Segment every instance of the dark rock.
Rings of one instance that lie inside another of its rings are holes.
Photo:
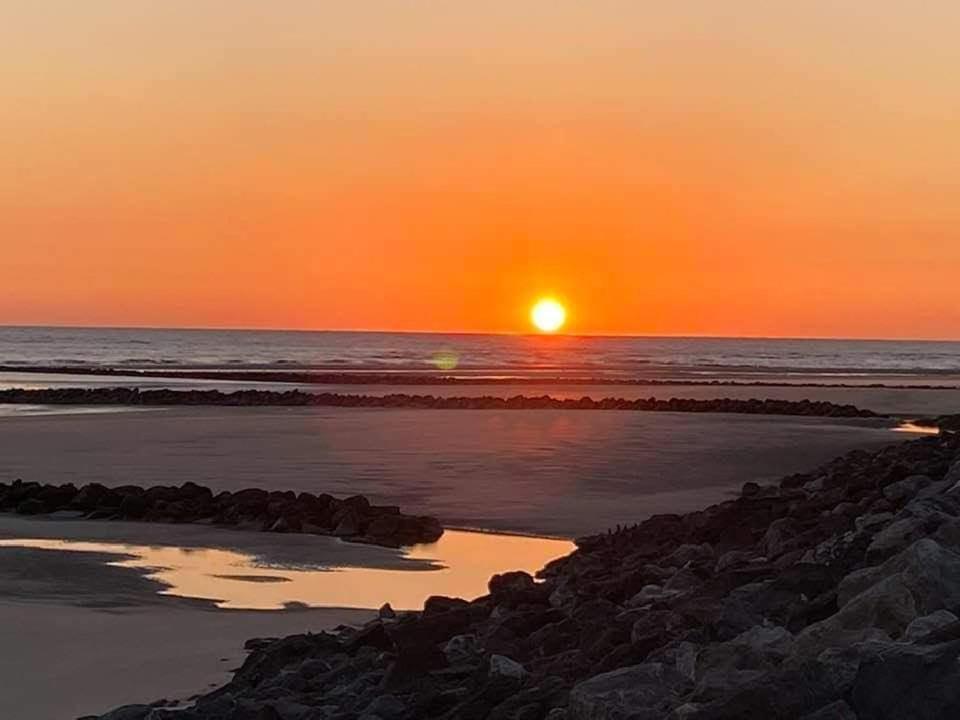
[[[857,716],[846,702],[842,700],[838,700],[811,713],[804,715],[800,720],[858,720]]]
[[[688,687],[688,681],[673,669],[660,663],[648,663],[624,668],[597,676],[576,685],[571,691],[567,716],[568,720],[614,720],[641,717],[638,713],[644,710],[663,713],[672,702],[677,700]],[[651,718],[658,716],[651,714]]]
[[[222,492],[215,496],[210,489],[188,481],[179,487],[156,486],[146,489],[131,485],[109,488],[96,483],[86,485],[78,491],[73,485],[42,485],[18,480],[10,485],[0,485],[0,510],[16,511],[22,514],[41,514],[71,511],[82,511],[90,519],[122,519],[180,523],[204,521],[227,525],[259,526],[266,532],[332,534],[348,539],[394,547],[413,544],[435,542],[444,533],[439,521],[432,517],[403,515],[396,506],[372,506],[363,496],[354,496],[338,502],[328,495],[315,496],[305,493],[248,489],[234,493]]]
[[[119,507],[119,513],[126,518],[135,519],[142,518],[146,513],[149,506],[145,495],[135,494],[124,495]]]
[[[45,503],[38,498],[32,497],[19,502],[16,507],[17,514],[32,515],[40,514],[47,511],[47,507]]]
[[[881,644],[865,649],[869,654],[861,663],[851,695],[851,702],[857,717],[866,720],[890,720],[906,718],[913,720],[932,720],[960,716],[960,640],[937,645],[919,646],[893,643]]]

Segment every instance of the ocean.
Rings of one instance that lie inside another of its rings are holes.
[[[0,327],[0,365],[9,367],[63,367],[143,369],[266,370],[321,370],[325,371],[407,373],[440,372],[453,376],[618,378],[623,379],[690,379],[695,380],[754,379],[800,380],[832,383],[956,381],[960,376],[960,342],[769,339],[563,336],[348,332],[25,327]]]

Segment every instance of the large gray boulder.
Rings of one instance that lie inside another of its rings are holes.
[[[900,505],[912,499],[922,487],[925,487],[930,484],[930,477],[919,475],[914,475],[890,484],[883,487],[882,491],[883,497],[895,505]]]
[[[489,672],[490,676],[504,678],[515,681],[522,681],[527,674],[525,668],[519,663],[505,656],[494,654],[489,658]]]
[[[940,609],[953,607],[960,604],[960,555],[931,538],[924,538],[915,542],[904,551],[880,565],[855,571],[844,578],[838,586],[838,605],[843,607],[855,597],[887,578],[900,575],[916,597],[921,615],[928,614]]]
[[[879,566],[855,571],[842,580],[838,589],[839,611],[826,619],[808,626],[797,638],[798,653],[809,654],[827,648],[874,639],[882,639],[884,633],[892,638],[900,638],[916,618],[960,604],[960,556],[928,537],[916,542],[903,552]]]
[[[877,533],[868,547],[866,553],[866,560],[870,563],[880,562],[899,552],[914,541],[924,537],[929,533],[921,519],[913,517],[903,517],[892,522]]]
[[[949,627],[959,619],[955,614],[945,609],[941,609],[933,613],[917,618],[910,623],[904,633],[904,641],[913,641],[918,640],[939,629]]]
[[[816,657],[785,661],[779,668],[762,674],[743,686],[735,688],[726,696],[700,706],[688,716],[691,720],[731,720],[735,718],[794,719],[819,710],[843,697],[855,683],[861,660],[853,650],[845,648],[825,652]]]
[[[859,649],[862,655],[860,669],[849,697],[853,708],[861,720],[937,720],[960,717],[960,639],[934,645],[924,645],[901,643],[887,643],[869,644]]]
[[[794,643],[793,635],[781,626],[756,626],[723,643],[714,643],[702,649],[697,655],[695,667],[695,677],[697,681],[696,699],[702,699],[714,694],[717,689],[741,684],[750,677],[749,673],[762,672],[776,667],[791,653]]]
[[[847,703],[842,700],[837,700],[813,712],[803,716],[800,720],[858,720],[857,716]]]
[[[681,695],[689,689],[689,684],[675,669],[662,663],[645,663],[598,675],[576,685],[571,691],[567,716],[568,720],[624,720],[643,717],[642,711],[647,710],[650,718],[663,716],[677,703]]]

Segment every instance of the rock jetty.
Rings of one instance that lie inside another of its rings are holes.
[[[444,529],[435,517],[403,515],[399,507],[373,505],[361,494],[340,500],[329,495],[255,489],[215,493],[209,488],[190,482],[177,486],[157,486],[146,488],[131,485],[110,487],[94,483],[78,488],[72,484],[50,485],[17,480],[10,484],[0,483],[0,510],[25,515],[37,515],[68,511],[76,512],[89,519],[122,520],[174,523],[206,523],[252,530],[286,533],[306,533],[335,536],[345,540],[394,547],[438,541]]]
[[[773,485],[745,484],[739,497],[688,515],[657,515],[636,526],[579,540],[577,551],[544,567],[537,580],[522,571],[492,577],[487,596],[471,600],[434,596],[416,613],[397,613],[385,606],[377,619],[360,628],[249,642],[250,654],[231,682],[180,711],[131,705],[103,716],[100,720],[406,720],[440,718],[475,720],[714,720],[744,718],[823,720],[932,720],[960,715],[960,435],[944,433],[873,452],[855,451],[810,473],[790,476]]]
[[[849,418],[877,418],[885,416],[855,406],[808,400],[794,401],[775,399],[658,399],[654,397],[642,399],[604,398],[557,399],[550,396],[517,396],[506,398],[494,396],[471,396],[449,397],[416,394],[362,395],[327,393],[309,393],[296,390],[282,392],[259,390],[243,390],[227,393],[216,390],[145,390],[118,387],[111,388],[8,389],[0,391],[0,404],[184,406],[263,406],[440,409],[445,410],[530,410],[537,409],[574,410],[609,410],[661,412],[722,413]]]

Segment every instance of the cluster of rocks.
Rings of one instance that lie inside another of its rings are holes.
[[[679,399],[660,400],[654,397],[637,399],[609,398],[598,400],[587,397],[576,399],[557,399],[548,395],[503,397],[489,396],[446,397],[429,395],[393,394],[378,396],[329,393],[308,393],[295,390],[283,392],[259,390],[243,390],[227,393],[216,390],[145,390],[118,387],[102,388],[12,389],[0,391],[0,403],[109,405],[194,406],[318,406],[324,407],[501,410],[553,409],[558,410],[614,410],[660,412],[722,413],[830,417],[839,418],[876,418],[882,415],[851,405],[842,405],[824,401],[765,399]]]
[[[809,474],[789,476],[771,487],[748,483],[738,498],[687,515],[658,515],[634,527],[578,540],[578,551],[543,568],[539,581],[520,571],[493,577],[487,595],[472,601],[433,596],[419,613],[395,613],[388,607],[363,628],[250,642],[251,652],[231,682],[180,711],[129,705],[100,720],[404,720],[439,718],[507,720],[712,720],[740,718],[802,718],[806,720],[923,720],[960,715],[960,435],[945,433],[873,452],[855,451]]]
[[[146,489],[132,485],[109,487],[95,483],[78,488],[72,484],[50,485],[17,480],[10,484],[0,483],[0,511],[31,515],[68,512],[90,519],[129,520],[175,523],[207,523],[244,529],[288,533],[307,533],[336,536],[345,540],[395,547],[437,541],[444,532],[440,523],[435,517],[402,515],[399,507],[372,505],[367,498],[359,495],[343,499],[303,492],[246,489],[235,492],[224,491],[215,494],[210,488],[187,482],[179,486],[155,486]]]

